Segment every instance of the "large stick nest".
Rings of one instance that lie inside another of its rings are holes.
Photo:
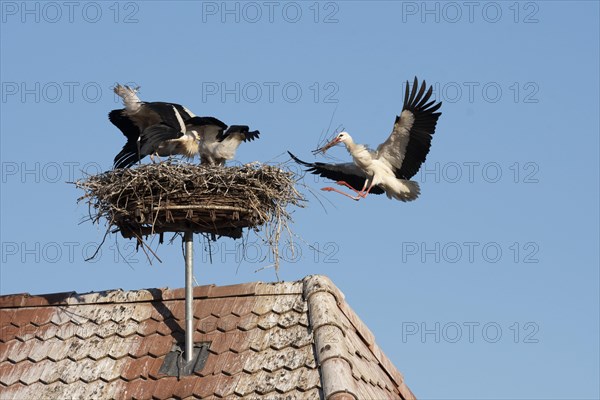
[[[288,205],[302,206],[304,198],[295,188],[294,174],[278,167],[255,163],[237,167],[205,166],[173,161],[169,161],[158,164],[148,164],[135,168],[113,170],[75,182],[76,186],[84,190],[86,194],[77,201],[87,201],[89,208],[90,220],[95,223],[106,220],[112,232],[120,232],[124,238],[137,238],[140,242],[144,236],[166,232],[184,232],[205,233],[236,238],[242,237],[242,228],[255,228],[267,223],[269,231],[267,236],[269,242],[278,241],[281,230],[287,226],[290,216],[286,209]]]

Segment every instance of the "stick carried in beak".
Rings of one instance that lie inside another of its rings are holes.
[[[326,151],[332,147],[340,143],[341,141],[339,137],[337,137],[324,146],[315,150],[314,150],[311,152],[315,155],[319,153],[320,152],[324,154],[325,154]]]

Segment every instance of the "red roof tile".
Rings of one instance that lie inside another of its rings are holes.
[[[173,377],[159,372],[167,354],[182,337],[185,314],[183,289],[119,290],[82,294],[72,292],[35,296],[27,294],[0,296],[0,398],[132,398],[136,399],[191,398],[247,398],[256,399],[291,398],[321,398],[327,400],[356,399],[413,399],[413,395],[403,381],[403,377],[376,345],[373,335],[347,304],[342,293],[324,276],[310,276],[299,282],[253,283],[220,287],[212,285],[194,288],[194,341],[212,341],[204,368],[191,376]]]
[[[154,398],[162,399],[166,399],[173,396],[176,389],[178,385],[179,381],[177,377],[162,377],[158,382],[152,394]]]
[[[143,380],[139,379],[128,383],[123,387],[125,393],[115,393],[115,398],[122,398],[145,399],[149,399],[153,397],[155,392],[157,388],[161,386],[161,382],[153,380]]]

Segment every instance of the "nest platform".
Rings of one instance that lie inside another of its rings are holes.
[[[90,219],[95,222],[105,219],[114,233],[119,232],[125,238],[141,238],[149,235],[167,232],[182,232],[205,233],[236,238],[241,237],[244,228],[256,228],[270,222],[274,227],[291,218],[285,208],[290,204],[300,206],[304,199],[295,188],[294,174],[274,166],[255,163],[237,167],[207,166],[173,161],[169,161],[158,164],[146,164],[132,169],[119,169],[88,177],[75,183],[77,187],[83,189],[86,194],[77,201],[87,201],[89,208]]]

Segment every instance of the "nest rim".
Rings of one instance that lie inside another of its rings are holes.
[[[120,232],[122,238],[142,238],[153,234],[188,232],[240,238],[245,228],[256,230],[274,218],[290,218],[284,209],[289,204],[300,205],[305,199],[296,191],[294,174],[277,166],[255,163],[232,167],[214,166],[209,167],[173,160],[157,164],[145,164],[138,167],[108,171],[74,183],[87,193],[78,200],[87,199],[90,209],[90,219],[95,222],[105,219],[112,233]],[[215,190],[215,182],[203,184],[189,172],[200,174],[206,174],[208,180],[215,180],[227,189],[223,191]],[[106,181],[113,185],[110,196],[103,192],[102,184]],[[184,168],[182,177],[174,174],[179,186],[170,181],[169,173],[181,172]],[[244,178],[255,184],[256,188],[251,186],[239,189]],[[135,185],[141,185],[143,194],[137,193]],[[166,183],[167,190],[161,185]]]

